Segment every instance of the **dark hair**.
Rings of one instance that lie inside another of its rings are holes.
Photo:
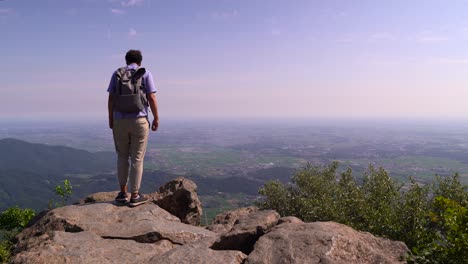
[[[126,53],[125,58],[127,65],[132,63],[136,63],[139,65],[141,64],[142,60],[142,56],[141,51],[137,50],[130,50]]]

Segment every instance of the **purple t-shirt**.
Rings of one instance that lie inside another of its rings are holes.
[[[143,76],[144,88],[146,94],[153,93],[157,92],[156,91],[152,74],[147,70]],[[145,109],[137,113],[124,113],[116,111],[113,112],[114,118],[117,119],[131,118],[142,117],[148,116],[148,107],[145,107]],[[118,71],[115,71],[112,76],[108,87],[107,92],[112,93],[115,91],[117,81],[116,72]],[[127,66],[128,71],[129,70],[138,68],[138,65],[134,63],[131,64]]]

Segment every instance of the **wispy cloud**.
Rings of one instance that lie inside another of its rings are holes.
[[[352,43],[356,41],[356,35],[352,34],[344,34],[335,41],[337,43]]]
[[[437,58],[433,59],[433,61],[439,64],[457,65],[468,65],[468,59],[462,58]]]
[[[11,14],[13,13],[13,9],[11,8],[0,8],[0,15],[6,15]]]
[[[424,31],[422,32],[416,36],[416,40],[419,42],[430,43],[441,42],[448,41],[450,38],[444,35],[442,35],[436,34],[431,31]]]
[[[282,30],[278,28],[272,28],[270,32],[272,34],[270,35],[276,36],[280,36],[282,34]]]
[[[372,34],[368,37],[368,41],[373,42],[382,41],[386,41],[395,40],[396,38],[393,34],[386,32],[381,32]]]
[[[211,17],[214,19],[226,19],[230,18],[235,17],[239,14],[237,10],[234,10],[230,11],[215,11],[211,13]]]
[[[15,14],[15,10],[11,8],[0,8],[0,24],[5,24],[9,18]]]
[[[333,13],[332,17],[335,18],[344,18],[348,16],[348,14],[347,13],[343,11],[338,11],[340,12]]]
[[[133,38],[137,36],[137,32],[134,28],[130,28],[128,33],[128,37],[131,38]]]
[[[160,82],[165,84],[177,86],[200,86],[205,85],[208,83],[212,82],[213,81],[209,81],[191,80],[161,80]]]
[[[140,5],[144,3],[144,0],[123,0],[125,1],[121,1],[121,5],[127,7],[137,6]]]
[[[112,14],[117,15],[121,15],[125,14],[125,10],[113,8],[111,8],[110,11]]]

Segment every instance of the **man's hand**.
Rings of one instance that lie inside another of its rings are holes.
[[[158,129],[159,123],[158,119],[154,119],[152,123],[151,129],[152,131],[156,131]]]

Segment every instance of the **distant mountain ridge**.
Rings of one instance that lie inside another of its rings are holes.
[[[19,172],[46,173],[85,173],[91,171],[95,171],[111,169],[114,165],[114,159],[109,159],[114,154],[110,152],[103,152],[93,153],[86,151],[64,146],[54,146],[28,142],[12,138],[0,139],[0,168],[7,171],[14,170]]]
[[[49,200],[54,197],[54,188],[65,179],[69,179],[73,187],[73,193],[72,202],[92,193],[107,191],[113,191],[118,189],[115,173],[115,152],[100,152],[94,153],[69,147],[32,143],[12,138],[0,139],[0,178],[3,182],[0,186],[0,211],[15,205],[32,208],[38,211],[45,209]],[[279,167],[275,168],[261,169],[244,176],[233,176],[225,178],[212,178],[195,174],[183,175],[198,184],[198,194],[203,195],[215,195],[219,193],[241,193],[249,195],[258,195],[258,190],[267,180],[278,179],[283,182],[288,182],[295,169]],[[181,175],[175,174],[167,171],[145,170],[141,192],[146,193],[154,192],[163,184]]]
[[[54,197],[53,189],[66,178],[68,174],[88,174],[92,175],[104,172],[109,172],[115,165],[114,153],[109,152],[93,153],[86,151],[63,146],[52,146],[43,144],[31,143],[25,141],[12,138],[0,139],[0,178],[2,182],[0,186],[0,210],[4,210],[8,207],[16,205],[38,209],[44,209],[49,199]]]

